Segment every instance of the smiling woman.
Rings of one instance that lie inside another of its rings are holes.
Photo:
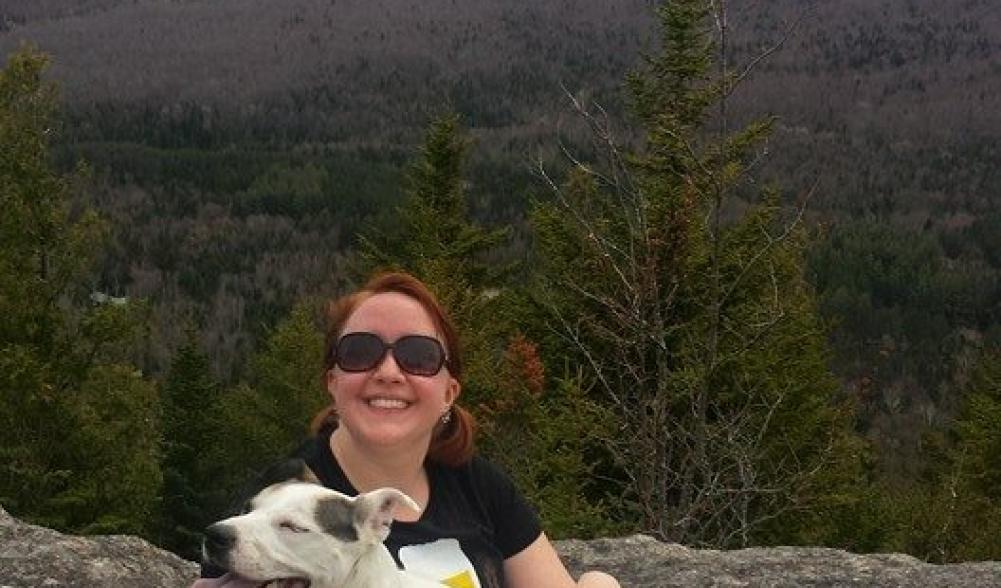
[[[299,453],[322,485],[352,497],[386,487],[398,489],[414,500],[420,510],[397,513],[385,543],[396,564],[411,575],[445,586],[476,588],[527,588],[618,587],[618,583],[606,574],[591,572],[574,582],[542,530],[538,517],[505,473],[474,453],[475,419],[457,403],[461,393],[462,363],[457,332],[444,308],[424,284],[406,273],[388,273],[375,276],[364,288],[330,305],[325,366],[330,405],[313,419],[314,438]],[[203,566],[203,576],[218,576],[226,571]],[[235,582],[231,574],[220,584],[196,584],[197,588]]]

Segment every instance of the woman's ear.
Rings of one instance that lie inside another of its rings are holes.
[[[328,369],[325,375],[326,388],[332,399],[333,398],[336,386],[336,375],[334,369]]]
[[[454,378],[450,376],[445,395],[445,401],[447,405],[452,406],[455,402],[461,391],[461,384]]]

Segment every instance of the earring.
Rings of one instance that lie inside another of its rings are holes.
[[[442,426],[446,425],[450,422],[451,418],[452,407],[450,405],[440,418],[440,423]]]

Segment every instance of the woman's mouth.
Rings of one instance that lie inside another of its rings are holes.
[[[410,403],[401,399],[380,397],[374,397],[367,400],[367,403],[370,407],[382,409],[404,409],[411,405]]]

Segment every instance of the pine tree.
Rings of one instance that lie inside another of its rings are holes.
[[[505,339],[503,320],[499,320],[505,301],[504,280],[511,275],[512,267],[492,265],[487,257],[508,238],[506,229],[485,229],[469,218],[467,184],[463,175],[468,157],[469,143],[455,114],[435,120],[430,126],[419,156],[408,168],[406,199],[386,223],[382,231],[370,230],[361,237],[360,273],[365,276],[377,269],[398,269],[411,273],[426,283],[449,311],[458,328],[465,362],[464,404],[474,406],[488,397],[494,389],[501,348]]]
[[[0,76],[0,244],[0,386],[0,501],[16,515],[65,530],[88,532],[150,532],[160,483],[157,444],[159,429],[156,388],[128,361],[136,339],[144,335],[145,305],[135,300],[119,306],[87,301],[86,282],[107,230],[93,211],[71,209],[71,198],[85,176],[81,170],[66,176],[53,172],[48,145],[57,128],[55,86],[42,81],[47,59],[28,48],[12,55]]]
[[[323,384],[323,333],[317,328],[314,318],[315,313],[311,304],[301,302],[270,334],[264,348],[251,359],[250,380],[225,391],[219,399],[213,412],[216,423],[216,437],[213,446],[206,449],[206,461],[214,464],[213,477],[215,486],[227,498],[238,496],[245,483],[269,464],[286,457],[309,435],[308,426],[314,414],[330,401]],[[220,515],[229,505],[220,502],[215,513]]]
[[[948,556],[942,559],[954,561],[995,560],[1001,558],[1001,498],[997,493],[1001,485],[1001,347],[984,350],[968,385],[962,412],[954,425],[957,441],[952,455],[954,477],[947,479],[951,506],[955,506],[961,511],[957,517],[956,530],[951,542]]]
[[[557,336],[547,340],[583,372],[617,432],[603,440],[625,494],[622,504],[643,530],[669,540],[724,547],[762,542],[824,541],[838,531],[818,524],[851,504],[851,483],[858,478],[862,446],[851,437],[849,414],[835,406],[836,383],[827,369],[825,335],[816,317],[815,296],[803,276],[804,232],[798,222],[802,211],[786,212],[774,191],[756,192],[750,176],[772,124],[769,118],[732,131],[727,106],[737,78],[726,60],[726,3],[680,0],[660,6],[661,50],[628,80],[643,140],[633,147],[621,146],[607,117],[573,98],[574,108],[590,134],[595,161],[572,160],[565,180],[559,182],[540,166],[540,174],[555,198],[533,210],[541,278],[536,300],[549,311],[548,326]],[[753,198],[746,214],[733,212]]]
[[[941,563],[998,559],[1001,555],[1001,503],[996,492],[1001,479],[1001,350],[996,347],[983,348],[964,388],[961,411],[947,429],[927,432],[921,441],[926,463],[918,479],[910,480],[906,486],[888,485],[877,503],[881,508],[877,516],[883,531],[881,550],[904,552],[926,560]]]
[[[272,413],[276,422],[281,424],[282,436],[278,446],[288,448],[298,445],[308,433],[308,425],[313,415],[329,403],[323,372],[324,335],[316,325],[314,305],[307,303],[300,303],[294,307],[290,314],[269,336],[265,349],[254,357],[251,363],[254,389],[274,407]]]
[[[162,467],[164,480],[162,505],[161,544],[191,559],[197,559],[201,529],[208,525],[218,513],[215,493],[218,489],[211,471],[211,465],[204,460],[205,450],[215,442],[217,422],[213,413],[222,387],[211,375],[208,358],[200,349],[195,334],[189,331],[187,340],[176,352],[164,385],[162,397],[163,445]]]

